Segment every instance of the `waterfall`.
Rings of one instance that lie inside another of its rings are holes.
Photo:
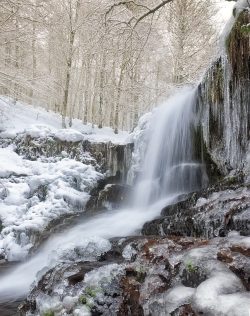
[[[175,194],[179,194],[193,191],[197,189],[201,186],[202,176],[202,164],[194,162],[193,137],[193,128],[195,121],[194,107],[196,95],[196,89],[186,88],[179,93],[173,96],[165,103],[155,111],[151,120],[151,127],[150,132],[152,133],[149,141],[141,176],[135,189],[134,198],[135,205],[145,207],[154,201],[158,200],[171,193]]]
[[[107,251],[110,245],[108,239],[112,237],[119,237],[131,235],[140,229],[145,222],[151,220],[160,214],[162,208],[174,202],[180,194],[195,190],[202,185],[202,165],[194,160],[192,134],[194,119],[193,105],[196,91],[192,89],[185,89],[180,92],[154,111],[149,131],[150,135],[141,176],[134,190],[132,207],[111,211],[96,215],[84,222],[79,223],[67,231],[53,236],[40,248],[38,253],[11,271],[6,275],[0,278],[0,301],[5,301],[11,298],[21,297],[27,294],[33,281],[61,261],[89,260],[87,253],[93,256],[103,251]],[[82,257],[69,257],[76,248],[81,249]]]

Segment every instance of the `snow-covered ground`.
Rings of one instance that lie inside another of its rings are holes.
[[[81,161],[76,161],[63,152],[56,157],[46,157],[41,154],[34,160],[28,160],[26,156],[17,155],[15,141],[28,135],[36,139],[43,139],[49,137],[67,142],[76,142],[87,139],[91,142],[109,142],[122,144],[127,142],[129,134],[124,131],[115,136],[111,128],[98,129],[97,127],[92,128],[91,124],[84,126],[80,120],[74,120],[72,129],[61,129],[61,118],[58,114],[17,102],[15,106],[7,97],[0,97],[0,133],[1,143],[4,148],[0,148],[0,255],[11,261],[16,260],[22,260],[27,257],[32,247],[39,243],[39,239],[50,227],[53,222],[83,211],[91,190],[103,176],[99,171],[97,163],[91,164],[94,159],[86,152],[82,151]]]
[[[92,124],[83,125],[82,121],[74,118],[72,128],[68,129],[61,129],[61,116],[57,113],[51,111],[47,111],[40,107],[36,107],[18,102],[14,105],[12,100],[4,96],[0,96],[0,137],[4,138],[7,137],[14,138],[19,133],[25,133],[34,137],[39,137],[54,136],[63,141],[79,141],[85,139],[97,142],[106,142],[110,141],[114,143],[127,143],[129,135],[128,132],[122,131],[115,135],[111,128],[107,127],[100,129],[96,125],[93,129]]]
[[[3,227],[0,236],[0,254],[4,255],[7,260],[21,260],[25,258],[34,244],[38,242],[40,236],[52,221],[82,211],[89,197],[88,193],[102,175],[95,170],[93,166],[84,164],[68,158],[57,159],[47,162],[43,160],[31,161],[24,159],[15,153],[12,146],[6,148],[0,148],[0,219]]]

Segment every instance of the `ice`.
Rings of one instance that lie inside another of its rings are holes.
[[[111,244],[107,239],[99,237],[85,237],[78,234],[72,236],[67,233],[67,239],[64,232],[55,236],[41,248],[39,253],[28,261],[20,265],[1,279],[0,293],[1,301],[5,301],[11,298],[14,290],[16,297],[23,296],[23,294],[30,290],[30,287],[33,282],[38,282],[47,271],[61,263],[74,263],[80,261],[95,261],[101,255],[111,249]],[[14,277],[13,281],[9,283],[9,277]],[[104,276],[103,271],[99,276]],[[95,276],[93,280],[94,283]]]
[[[147,142],[149,137],[149,133],[150,121],[152,117],[152,112],[151,112],[144,114],[140,119],[137,126],[133,132],[130,136],[130,141],[134,143],[134,150],[132,156],[132,160],[131,169],[129,170],[129,174],[128,178],[131,185],[134,181],[136,177],[136,173],[138,173],[142,167],[143,158],[146,152],[147,146]]]
[[[242,238],[243,237],[239,238],[237,238],[239,239],[235,241],[234,244],[236,244],[240,246],[242,246],[246,248],[249,248],[250,250],[250,237],[246,237]]]
[[[137,254],[137,252],[129,243],[124,249],[122,253],[123,258],[127,260],[131,260],[133,256]]]
[[[215,316],[226,315],[236,316],[241,315],[247,315],[248,308],[250,307],[250,302],[249,300],[250,296],[240,292],[245,290],[240,280],[237,276],[230,272],[220,272],[214,274],[214,276],[205,281],[199,285],[194,296],[193,300],[196,310],[201,311],[206,314]],[[244,302],[245,304],[243,306],[239,307],[239,302]],[[239,310],[243,313],[238,314]]]
[[[216,310],[214,315],[217,316],[249,316],[250,308],[250,294],[248,293],[234,293],[236,294],[221,295],[218,299],[217,310]]]
[[[89,310],[86,306],[82,306],[77,308],[73,311],[73,316],[91,316],[91,312]]]
[[[249,0],[238,0],[235,5],[235,8],[240,11],[244,10],[245,9],[250,7],[250,5]]]
[[[149,313],[145,313],[146,315],[159,316],[170,316],[173,311],[180,306],[186,304],[190,303],[193,295],[195,291],[195,289],[183,286],[177,286],[160,295],[156,296],[152,303],[150,303],[148,307],[145,308],[148,309],[149,307]]]
[[[220,41],[221,45],[220,46],[221,51],[218,53],[223,54],[225,54],[226,53],[225,40],[227,38],[231,31],[235,21],[235,19],[243,9],[249,9],[250,5],[248,4],[250,4],[248,0],[238,0],[235,4],[233,0],[232,3],[229,3],[228,6],[232,13],[224,28],[220,37],[221,38]],[[234,10],[234,14],[233,16],[233,12]],[[225,4],[222,5],[225,6]]]
[[[36,300],[37,308],[40,313],[40,315],[43,315],[50,312],[58,313],[62,311],[63,307],[61,302],[60,301],[59,297],[51,297],[48,295],[44,294],[40,294],[37,298]],[[60,313],[61,315],[63,314],[61,313]]]
[[[109,282],[118,275],[119,275],[123,274],[123,270],[121,265],[115,264],[111,264],[95,269],[89,272],[85,275],[84,282],[87,286],[91,286],[96,287],[100,286],[101,283],[106,282],[104,283]]]
[[[183,286],[179,286],[172,289],[170,289],[165,297],[166,304],[168,304],[169,305],[169,309],[173,310],[173,307],[176,307],[188,302],[194,293],[194,289],[192,288],[187,287]],[[173,306],[172,307],[171,305],[173,304]]]
[[[0,205],[0,218],[3,228],[0,235],[0,253],[5,255],[5,258],[11,261],[16,260],[23,260],[37,241],[40,234],[44,231],[51,221],[83,210],[86,203],[89,198],[89,192],[96,184],[102,175],[95,170],[93,166],[84,164],[74,160],[66,158],[52,162],[42,162],[41,160],[31,161],[24,159],[13,151],[14,147],[11,146],[6,148],[0,148],[0,163],[1,189],[5,191],[1,194]]]

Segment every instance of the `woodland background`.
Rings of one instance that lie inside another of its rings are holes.
[[[141,115],[166,98],[176,87],[197,82],[215,54],[220,31],[218,15],[218,3],[214,0],[175,0],[161,6],[162,1],[154,0],[115,1],[111,0],[1,0],[0,5],[0,94],[9,96],[15,100],[44,107],[62,114],[62,127],[70,126],[72,118],[80,118],[84,123],[91,122],[101,127],[104,125],[111,126],[116,132],[120,129],[132,130]],[[160,5],[159,10],[151,11]],[[66,115],[69,119],[65,120]]]

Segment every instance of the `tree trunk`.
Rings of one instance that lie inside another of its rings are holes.
[[[103,126],[103,112],[104,94],[104,87],[105,77],[106,59],[106,53],[104,48],[103,52],[102,63],[100,73],[100,84],[99,101],[99,111],[98,128],[102,128]]]
[[[69,92],[71,75],[71,71],[73,60],[73,52],[75,36],[76,32],[76,28],[73,28],[72,23],[73,21],[72,16],[72,12],[70,12],[70,25],[71,27],[69,41],[69,54],[67,60],[66,80],[65,85],[63,101],[62,121],[62,127],[66,129],[66,120],[68,105]],[[80,0],[78,0],[76,6],[76,10],[74,22],[74,27],[76,27],[76,24],[78,20],[78,17],[80,5]]]

